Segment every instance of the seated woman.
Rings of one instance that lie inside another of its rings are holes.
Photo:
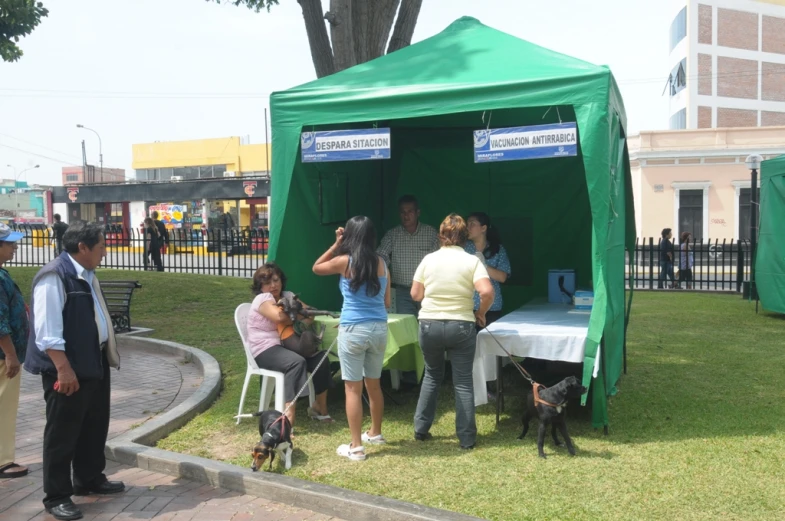
[[[269,262],[257,269],[253,277],[252,290],[255,296],[247,323],[247,341],[257,364],[261,368],[282,372],[285,376],[285,400],[287,408],[294,399],[297,393],[307,382],[308,372],[312,372],[326,354],[323,350],[307,358],[285,348],[279,335],[278,326],[292,324],[291,318],[275,304],[285,293],[286,277],[281,268],[274,263]],[[315,402],[308,412],[311,417],[319,421],[332,422],[327,410],[327,392],[331,379],[329,362],[325,361],[313,375]],[[291,406],[286,414],[293,426],[295,418],[295,407]],[[307,396],[307,388],[302,396]]]

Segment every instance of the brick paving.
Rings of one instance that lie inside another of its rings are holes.
[[[341,521],[336,518],[203,484],[108,461],[105,473],[110,480],[123,480],[126,485],[125,493],[108,496],[73,497],[87,521],[157,520],[165,521]],[[120,371],[112,371],[112,406],[109,438],[114,437],[177,405],[190,396],[201,383],[201,374],[195,366],[175,357],[151,352],[125,349],[121,352],[122,366]],[[0,521],[49,521],[55,519],[46,513],[41,502],[44,497],[41,454],[45,408],[40,379],[23,371],[20,404],[17,427],[17,463],[27,465],[31,473],[23,478],[0,480]]]

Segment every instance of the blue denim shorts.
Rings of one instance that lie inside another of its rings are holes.
[[[370,322],[351,325],[340,325],[338,339],[338,352],[343,380],[350,381],[362,381],[363,377],[375,379],[380,378],[383,365],[388,333],[387,322]]]

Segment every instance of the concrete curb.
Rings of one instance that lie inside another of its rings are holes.
[[[156,442],[182,426],[195,416],[210,407],[219,394],[221,386],[220,366],[212,356],[198,349],[177,343],[142,337],[120,335],[117,340],[121,347],[159,352],[180,356],[197,365],[203,372],[203,383],[194,394],[178,406],[107,442],[105,453],[108,458],[121,463],[151,471],[188,479],[203,483],[353,521],[474,521],[480,518],[312,482],[277,474],[264,472],[252,473],[247,469],[212,460],[163,450],[152,447]]]

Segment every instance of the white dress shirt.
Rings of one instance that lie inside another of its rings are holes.
[[[47,349],[65,351],[65,341],[63,337],[63,310],[66,298],[64,287],[57,273],[52,272],[43,276],[36,285],[34,291],[34,327],[37,347],[44,353]],[[100,344],[108,341],[109,335],[108,324],[97,295],[93,283],[95,275],[94,271],[87,270],[72,258],[69,253],[68,258],[72,263],[79,278],[86,281],[90,286],[94,304],[96,324],[97,324]]]

